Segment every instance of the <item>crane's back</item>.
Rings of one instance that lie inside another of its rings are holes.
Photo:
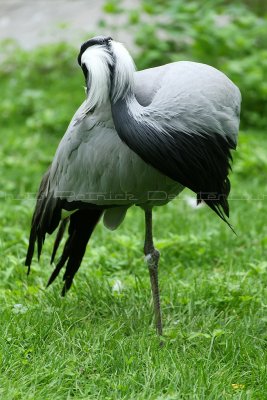
[[[136,97],[140,104],[146,107],[156,110],[161,118],[169,118],[174,125],[179,124],[180,129],[194,131],[209,130],[230,136],[235,144],[239,125],[239,120],[241,96],[239,90],[227,76],[218,70],[208,65],[194,62],[181,61],[154,68],[139,71],[135,73],[135,91]]]

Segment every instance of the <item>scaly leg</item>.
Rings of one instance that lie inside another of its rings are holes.
[[[154,247],[152,229],[152,210],[145,210],[145,223],[146,227],[144,249],[145,256],[148,266],[150,277],[154,308],[156,329],[158,334],[161,335],[163,334],[162,329],[161,310],[160,303],[160,298],[158,282],[158,266],[160,255],[159,251]]]

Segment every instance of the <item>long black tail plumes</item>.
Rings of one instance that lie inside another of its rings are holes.
[[[26,257],[25,264],[28,268],[29,273],[32,260],[34,254],[35,244],[37,241],[38,257],[39,260],[46,234],[52,234],[58,227],[58,230],[54,244],[51,259],[51,263],[53,263],[55,256],[69,221],[69,227],[68,231],[69,235],[64,247],[63,252],[48,282],[48,286],[52,283],[63,267],[67,262],[65,273],[63,277],[64,283],[62,294],[64,295],[71,285],[75,274],[80,266],[88,242],[94,229],[104,211],[95,207],[79,209],[75,211],[75,207],[79,208],[79,203],[71,204],[70,211],[74,211],[72,215],[61,222],[61,213],[63,206],[62,200],[48,191],[49,187],[49,175],[50,171],[49,169],[43,177],[39,188],[36,205],[31,224],[31,230],[28,249]],[[84,207],[90,207],[89,204],[83,204]]]
[[[62,294],[64,296],[71,286],[74,276],[79,268],[86,249],[87,244],[102,214],[102,210],[92,209],[94,210],[79,210],[70,216],[70,222],[68,231],[69,236],[65,244],[62,255],[49,279],[47,286],[49,286],[56,278],[61,270],[67,262],[66,269],[63,277],[64,283]]]
[[[35,247],[35,243],[37,242],[38,252],[38,260],[41,254],[42,248],[45,238],[46,233],[52,234],[60,222],[61,214],[60,199],[52,196],[52,194],[47,194],[47,189],[49,185],[49,177],[50,169],[49,169],[44,175],[40,184],[39,190],[38,192],[36,205],[32,219],[31,225],[31,229],[27,254],[25,262],[25,265],[28,266],[28,273],[30,272],[30,268],[34,252]]]
[[[57,251],[62,239],[69,221],[69,218],[64,218],[66,219],[62,220],[58,229],[58,230],[54,244],[52,253],[50,263],[52,264],[54,261]]]

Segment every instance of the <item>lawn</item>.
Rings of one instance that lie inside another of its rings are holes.
[[[0,331],[1,353],[0,398],[5,400],[18,399],[36,400],[53,399],[151,399],[155,400],[198,399],[266,399],[267,331],[267,191],[266,187],[267,165],[267,142],[265,132],[242,131],[233,164],[230,221],[236,231],[237,237],[208,207],[192,207],[192,193],[186,190],[180,198],[154,211],[156,247],[161,251],[160,274],[164,329],[164,346],[160,348],[153,324],[149,276],[143,257],[144,217],[141,209],[131,208],[122,226],[114,233],[108,231],[100,224],[93,235],[81,268],[66,299],[60,296],[62,282],[59,278],[52,287],[44,290],[52,268],[49,264],[53,238],[47,240],[40,263],[35,258],[31,274],[27,277],[24,265],[30,222],[34,204],[33,196],[43,173],[51,160],[69,119],[84,95],[82,77],[77,67],[67,60],[73,60],[70,49],[55,46],[29,55],[17,51],[12,60],[3,64],[0,74],[1,92],[4,100],[0,105],[1,123],[0,167],[1,171],[0,214],[0,290],[1,318]],[[60,53],[60,64],[54,60]]]

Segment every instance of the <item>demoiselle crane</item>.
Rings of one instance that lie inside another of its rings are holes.
[[[229,173],[231,158],[230,150],[236,148],[241,98],[239,90],[223,73],[208,65],[192,62],[176,62],[158,67],[136,72],[132,58],[123,45],[109,37],[97,36],[82,44],[78,58],[86,83],[86,98],[73,117],[58,147],[50,167],[42,179],[32,220],[28,251],[25,263],[29,273],[36,241],[39,259],[46,234],[58,230],[51,259],[52,264],[65,229],[69,221],[68,236],[63,251],[48,282],[49,286],[65,265],[63,296],[70,287],[84,255],[88,241],[102,215],[105,227],[114,230],[121,224],[129,207],[139,205],[145,212],[145,234],[144,251],[150,275],[157,333],[162,334],[162,327],[158,279],[159,252],[154,248],[152,230],[152,207],[167,204],[186,187],[196,193],[197,203],[204,202],[228,225],[229,209],[227,198],[230,190]]]

